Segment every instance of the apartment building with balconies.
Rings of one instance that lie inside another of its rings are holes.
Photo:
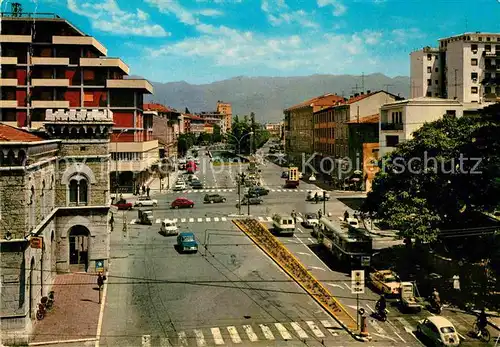
[[[216,112],[220,114],[224,115],[224,120],[223,133],[226,133],[231,131],[232,125],[232,107],[231,103],[224,102],[220,100],[217,103]]]
[[[437,48],[427,47],[419,51],[412,52],[410,56],[411,64],[411,78],[412,98],[423,97],[421,96],[455,99],[463,103],[484,103],[500,101],[500,33],[467,32],[463,34],[441,39]]]
[[[13,126],[31,129],[43,128],[46,110],[112,110],[114,125],[109,148],[112,156],[111,189],[130,192],[134,186],[145,181],[149,175],[147,171],[125,170],[127,165],[138,166],[130,160],[120,158],[143,155],[140,150],[151,145],[142,143],[152,141],[152,121],[144,118],[142,108],[144,94],[151,94],[153,90],[152,85],[145,79],[124,79],[129,73],[129,68],[121,59],[107,57],[107,49],[94,38],[85,34],[68,21],[56,15],[29,13],[18,16],[2,12],[2,32],[0,36],[1,54],[0,60],[1,70],[0,121]],[[131,146],[136,148],[130,153]]]
[[[159,149],[160,158],[175,160],[177,156],[177,140],[180,134],[181,113],[169,107],[156,103],[148,103],[143,106],[145,116],[150,114],[153,118],[153,138],[159,141],[160,146]]]

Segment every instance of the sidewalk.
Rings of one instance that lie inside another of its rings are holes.
[[[82,342],[96,339],[100,308],[99,299],[99,293],[97,287],[97,276],[84,273],[76,273],[72,274],[60,274],[56,276],[55,282],[53,288],[55,295],[54,307],[48,312],[43,320],[35,322],[34,334],[30,345],[35,345],[50,344],[81,341]]]
[[[159,177],[155,175],[148,180],[145,184],[145,186],[150,188],[150,196],[154,196],[167,191],[167,183],[170,183],[170,190],[176,181],[180,171],[177,170],[169,174],[171,175],[168,180],[166,177],[162,180],[163,187],[160,187],[160,181]],[[129,199],[133,200],[139,197],[131,193],[121,194],[124,199]],[[140,193],[142,196],[142,186]],[[114,193],[111,195],[114,196]]]

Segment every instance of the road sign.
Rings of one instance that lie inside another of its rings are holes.
[[[370,260],[371,260],[370,256],[361,256],[361,266],[364,267],[369,267],[370,265]]]
[[[352,294],[362,294],[364,293],[365,283],[365,274],[364,270],[352,270],[351,273],[351,290]]]
[[[96,260],[95,263],[95,268],[96,272],[101,273],[105,272],[104,271],[104,260]]]
[[[33,248],[38,249],[42,249],[43,247],[43,238],[41,237],[32,237],[30,240],[30,247]]]

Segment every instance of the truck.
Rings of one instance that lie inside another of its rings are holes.
[[[293,217],[290,215],[286,215],[276,214],[272,216],[273,224],[273,228],[276,234],[283,235],[293,235],[295,231],[295,221]]]
[[[299,175],[299,171],[297,167],[290,167],[288,171],[288,177],[285,182],[285,188],[297,188],[299,185],[299,180],[300,182]]]
[[[153,223],[153,212],[150,210],[144,210],[140,209],[139,211],[138,209],[138,223],[141,224],[148,225],[152,225]]]

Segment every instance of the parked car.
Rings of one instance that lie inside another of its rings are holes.
[[[150,197],[146,196],[140,196],[136,201],[135,200],[134,207],[138,207],[149,206],[157,207],[158,203],[159,202],[155,199],[151,199]]]
[[[323,201],[324,198],[327,201],[331,200],[330,199],[330,195],[328,192],[321,190],[309,190],[307,193],[306,197],[306,201],[314,201],[316,194],[318,197],[318,201]]]
[[[193,201],[183,197],[177,197],[171,204],[171,208],[175,208],[176,209],[181,208],[185,208],[187,207],[192,208],[194,207],[194,203]]]
[[[378,291],[383,294],[388,295],[399,295],[401,287],[401,281],[399,277],[396,273],[391,270],[381,270],[379,271],[371,272],[369,276],[370,276],[371,285]]]
[[[133,208],[133,204],[129,202],[128,203],[125,199],[121,199],[111,205],[116,206],[118,210],[130,210]]]
[[[242,199],[241,204],[242,205],[258,205],[263,203],[263,199],[262,199],[259,197],[246,197]],[[237,202],[236,207],[239,207],[240,203],[238,203]]]
[[[177,182],[173,188],[173,191],[179,191],[186,190],[187,188],[187,187],[184,181],[177,181]]]
[[[283,171],[281,175],[281,178],[288,178],[289,176],[289,175],[288,171]]]
[[[222,196],[219,194],[206,194],[204,197],[204,202],[207,203],[221,203],[226,201],[226,198]]]
[[[177,237],[177,246],[179,251],[182,252],[192,252],[196,253],[198,250],[198,244],[193,233],[189,232],[181,232]]]
[[[429,340],[435,346],[458,346],[460,343],[460,339],[458,334],[455,328],[451,322],[447,319],[441,316],[430,316],[425,319],[419,322],[417,326],[417,332],[423,337]]]
[[[198,180],[198,177],[197,176],[193,174],[189,174],[188,177],[188,181],[194,181]]]
[[[192,189],[203,189],[203,184],[198,180],[192,180],[190,184]]]
[[[269,189],[266,188],[261,186],[254,186],[250,187],[247,194],[250,196],[261,196],[268,195],[269,193]]]
[[[313,227],[319,224],[318,215],[315,213],[306,213],[304,217],[305,217],[303,223],[304,227],[309,228],[315,228]]]
[[[174,235],[178,235],[178,228],[175,221],[169,219],[165,219],[162,223],[160,229],[160,233],[163,235],[167,236]]]

